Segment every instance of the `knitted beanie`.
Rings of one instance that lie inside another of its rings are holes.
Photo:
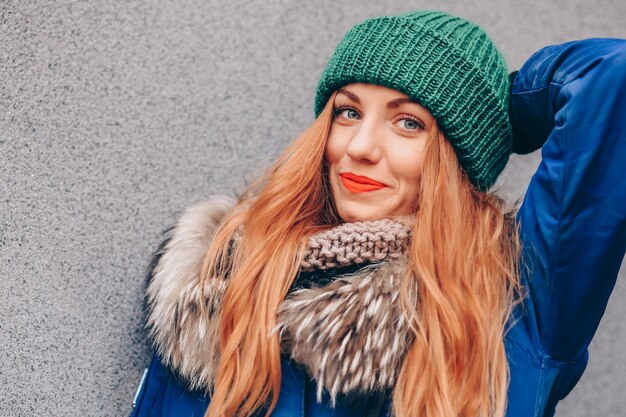
[[[333,92],[344,85],[359,82],[381,85],[403,92],[429,110],[454,148],[459,161],[473,185],[483,192],[491,187],[505,166],[512,151],[512,129],[508,115],[509,95],[509,82],[506,62],[481,27],[464,19],[436,11],[416,11],[394,16],[385,16],[368,19],[350,29],[342,39],[328,63],[318,83],[315,100],[315,117],[318,117]]]

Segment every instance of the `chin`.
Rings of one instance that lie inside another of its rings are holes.
[[[387,216],[384,210],[380,210],[380,208],[374,209],[369,206],[357,205],[349,204],[347,208],[346,205],[344,205],[338,209],[338,213],[344,222],[355,222],[360,221],[375,220],[383,218]]]

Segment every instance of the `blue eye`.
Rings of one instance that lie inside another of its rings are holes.
[[[407,124],[406,122],[404,125],[406,130],[413,130],[424,129],[425,127],[422,122],[417,119],[412,118],[408,118],[404,117],[406,118],[401,119],[401,121],[410,122]]]
[[[347,106],[339,106],[334,108],[333,113],[333,117],[341,116],[342,114],[345,110],[347,110],[351,111],[354,116],[355,114],[357,118],[358,117],[358,113],[354,108]],[[352,117],[347,116],[349,117],[342,116],[348,119],[352,119]]]

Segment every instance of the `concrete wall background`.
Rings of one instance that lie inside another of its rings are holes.
[[[142,330],[141,304],[145,270],[160,233],[183,208],[213,193],[230,192],[272,160],[313,119],[313,98],[318,77],[340,38],[352,25],[368,17],[423,8],[437,8],[471,19],[484,27],[504,53],[511,69],[517,69],[532,52],[547,44],[593,36],[626,37],[626,4],[622,0],[572,1],[339,1],[250,0],[245,2],[206,0],[66,1],[3,1],[0,5],[0,311],[0,416],[122,416],[130,413],[132,396],[151,353]],[[624,266],[603,320],[590,349],[590,363],[580,383],[556,410],[560,417],[622,416],[626,407],[626,362],[620,347],[626,345],[626,287]],[[541,157],[538,153],[513,158],[499,182],[508,198],[521,197]]]

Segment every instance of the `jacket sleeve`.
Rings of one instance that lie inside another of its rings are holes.
[[[166,368],[162,365],[159,357],[157,353],[153,351],[153,356],[140,381],[136,389],[131,410],[130,417],[157,416],[163,415],[163,393],[167,385],[167,377]],[[144,286],[143,311],[143,320],[145,329],[147,323],[148,305],[146,294],[146,289],[153,277],[155,269],[159,262],[171,237],[174,226],[170,226],[161,233],[161,237],[157,248],[152,255],[149,264],[146,269]]]
[[[538,347],[555,360],[572,360],[585,352],[596,331],[614,286],[626,248],[626,40],[596,38],[545,47],[532,55],[519,71],[512,85],[511,98],[511,117],[516,139],[542,144],[540,165],[531,180],[518,214],[525,261],[530,269],[527,280]]]

